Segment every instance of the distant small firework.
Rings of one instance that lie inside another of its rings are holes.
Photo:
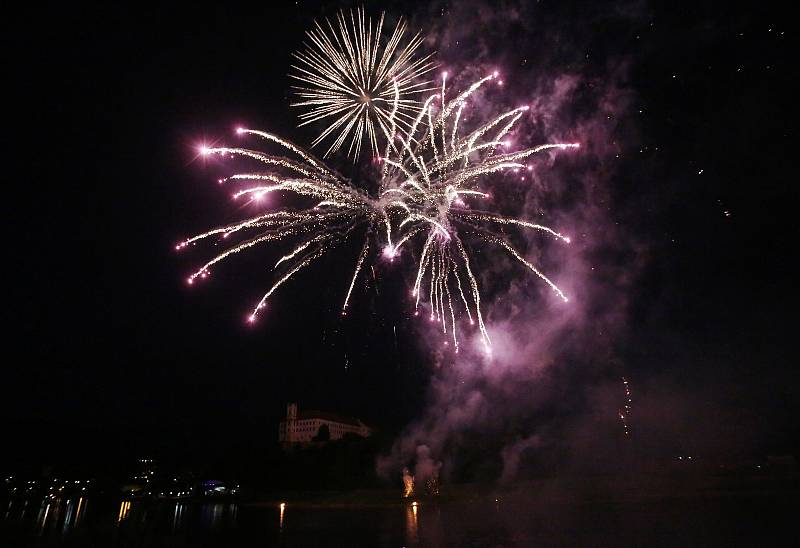
[[[379,149],[378,141],[387,133],[393,106],[394,86],[400,91],[393,122],[407,127],[419,111],[420,103],[415,97],[429,89],[430,82],[420,80],[435,67],[429,56],[419,57],[416,54],[423,41],[418,33],[409,40],[404,39],[408,27],[401,18],[387,40],[383,35],[384,15],[376,22],[365,16],[363,8],[348,13],[338,12],[335,23],[327,19],[323,25],[316,21],[314,29],[306,33],[310,41],[305,50],[294,54],[298,61],[291,76],[301,84],[294,87],[298,100],[291,105],[305,109],[300,116],[301,126],[315,122],[323,122],[328,125],[313,142],[312,147],[324,141],[331,143],[322,157],[327,157],[348,143],[348,156],[358,159],[363,140],[368,139],[374,156]]]
[[[274,264],[273,269],[278,274],[278,278],[250,312],[248,320],[253,322],[272,294],[298,272],[311,264],[354,234],[365,228],[364,242],[356,263],[356,268],[343,305],[345,311],[356,279],[369,249],[369,226],[383,223],[380,210],[376,209],[371,199],[309,153],[291,142],[265,132],[240,128],[236,133],[260,137],[291,152],[297,159],[272,155],[252,149],[224,147],[201,147],[200,152],[203,156],[220,155],[248,157],[268,167],[269,171],[235,174],[219,182],[245,185],[234,192],[233,199],[248,199],[256,203],[269,193],[288,192],[314,200],[313,206],[298,210],[283,208],[257,215],[239,222],[215,228],[186,239],[175,247],[180,250],[199,241],[214,238],[225,241],[239,237],[238,241],[211,259],[189,276],[187,281],[190,285],[198,279],[210,276],[211,268],[231,256],[259,245],[288,240],[295,240],[298,244]]]
[[[620,409],[619,416],[621,422],[626,436],[630,436],[630,431],[629,418],[630,418],[632,402],[631,393],[629,382],[626,377],[622,377],[625,395],[625,403],[623,409]]]
[[[471,324],[477,323],[487,351],[491,345],[481,311],[481,297],[465,238],[469,236],[482,245],[489,244],[500,247],[541,279],[565,302],[568,298],[550,279],[526,259],[502,236],[489,227],[502,225],[536,230],[568,243],[570,238],[546,226],[473,208],[469,202],[490,197],[479,185],[489,173],[530,168],[522,161],[544,150],[579,147],[571,143],[546,144],[514,152],[495,153],[498,148],[507,149],[510,145],[507,135],[529,107],[523,106],[502,114],[473,130],[462,134],[461,119],[467,101],[484,83],[497,79],[497,72],[478,81],[449,101],[445,100],[447,73],[443,73],[438,95],[430,96],[407,132],[392,126],[383,163],[383,175],[380,193],[388,219],[384,255],[392,259],[406,242],[421,238],[422,244],[412,296],[417,309],[424,295],[429,304],[431,321],[439,322],[446,335],[449,327],[454,347],[458,351],[456,305],[460,300]],[[392,235],[391,226],[396,227],[396,235]]]

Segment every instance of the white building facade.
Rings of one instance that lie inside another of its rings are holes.
[[[306,411],[298,414],[298,408],[296,403],[288,403],[287,408],[287,415],[279,424],[279,442],[288,444],[295,443],[308,443],[313,441],[318,435],[322,426],[327,426],[330,440],[340,439],[347,434],[352,434],[367,438],[372,434],[372,430],[359,419],[339,416],[335,414],[321,411]]]

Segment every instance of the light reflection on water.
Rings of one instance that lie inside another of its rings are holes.
[[[180,502],[176,502],[173,515],[173,520],[172,531],[175,532],[180,530],[183,520],[183,516],[186,509],[186,504]]]
[[[227,548],[262,546],[336,546],[433,546],[532,546],[536,545],[641,546],[664,544],[664,518],[670,517],[670,538],[678,534],[686,545],[763,545],[763,530],[788,532],[788,514],[783,498],[751,504],[752,498],[726,498],[709,506],[707,499],[671,499],[644,504],[638,501],[610,504],[603,500],[596,504],[561,505],[483,500],[464,502],[398,502],[372,506],[324,507],[298,503],[248,504],[240,506],[233,502],[185,500],[122,500],[97,496],[89,498],[34,498],[0,502],[0,546],[53,546],[62,543],[72,546],[159,546]],[[709,527],[697,528],[695,515],[711,516]]]
[[[226,505],[219,503],[214,504],[207,504],[203,505],[202,512],[203,517],[202,522],[204,525],[213,529],[219,527],[225,510]]]
[[[37,529],[40,535],[43,534],[44,530],[50,510],[51,504],[50,502],[45,502],[41,508],[37,517]]]
[[[418,544],[418,502],[414,502],[407,506],[405,511],[406,515],[406,521],[405,534],[407,545],[414,545]]]
[[[171,513],[170,532],[176,533],[187,528],[187,516],[192,518],[192,525],[199,525],[205,529],[217,529],[223,526],[234,526],[238,518],[238,503],[195,503],[183,501],[169,502],[150,502],[124,499],[116,503],[113,523],[118,527],[138,527],[159,521],[158,516],[167,508]],[[86,519],[89,502],[87,497],[71,498],[46,497],[42,499],[13,499],[9,500],[2,515],[2,521],[15,523],[39,536],[47,535],[51,532],[65,536],[82,525]],[[92,521],[107,524],[111,518],[109,505],[112,501],[100,500],[100,507],[95,515],[91,516]],[[35,508],[35,516],[25,519],[30,507]]]
[[[62,535],[67,534],[73,521],[75,508],[75,502],[71,499],[66,502],[65,518],[62,527]]]
[[[130,512],[131,506],[131,501],[127,500],[121,501],[118,515],[117,520],[118,524],[127,519]]]
[[[65,535],[80,524],[87,508],[87,499],[81,497],[77,499],[57,499],[45,498],[39,505],[34,524],[35,532],[41,536],[49,529],[56,530],[60,528],[61,534]],[[24,521],[28,508],[37,502],[26,499],[22,501],[9,501],[4,520],[15,519],[19,521]]]

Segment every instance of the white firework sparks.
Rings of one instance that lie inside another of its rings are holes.
[[[437,321],[458,352],[457,315],[463,311],[473,326],[476,322],[487,351],[491,343],[482,315],[480,291],[468,250],[472,241],[497,246],[539,277],[565,302],[567,296],[503,237],[491,231],[491,227],[501,225],[535,230],[568,244],[569,238],[552,228],[513,217],[509,217],[471,207],[468,202],[490,197],[479,185],[491,173],[527,167],[522,161],[544,150],[578,147],[570,143],[546,144],[514,152],[495,153],[498,147],[507,148],[506,136],[528,107],[521,107],[502,114],[466,134],[459,125],[464,106],[474,92],[497,75],[489,76],[479,81],[447,103],[444,77],[440,92],[427,100],[405,130],[399,127],[400,84],[393,83],[394,98],[383,130],[386,141],[378,196],[371,197],[303,149],[270,133],[246,129],[236,130],[241,134],[260,137],[291,152],[294,158],[269,154],[253,149],[230,147],[201,148],[202,155],[242,156],[268,166],[268,171],[236,174],[220,181],[246,185],[233,193],[234,198],[245,197],[255,201],[272,192],[288,192],[313,200],[313,205],[297,210],[282,208],[198,234],[179,243],[177,249],[211,238],[225,240],[231,236],[238,241],[205,263],[188,277],[188,284],[210,275],[210,268],[236,254],[262,244],[290,240],[295,242],[294,248],[274,263],[277,279],[257,303],[248,317],[253,322],[272,294],[295,275],[356,233],[364,239],[344,299],[341,314],[345,314],[356,282],[368,259],[375,256],[374,250],[382,248],[383,257],[394,260],[405,245],[415,241],[422,242],[412,292],[416,311],[427,300],[431,321]],[[386,239],[378,245],[371,244],[372,239]]]
[[[290,76],[300,83],[294,87],[298,100],[291,105],[303,108],[304,112],[300,115],[301,126],[320,121],[328,125],[313,142],[312,147],[326,141],[330,143],[323,157],[327,157],[349,142],[347,150],[349,156],[357,159],[360,154],[363,140],[368,139],[374,156],[379,152],[378,140],[388,133],[388,128],[393,122],[406,127],[418,113],[420,104],[416,97],[429,88],[429,83],[420,79],[435,67],[429,56],[417,57],[417,51],[423,43],[419,33],[406,41],[407,25],[401,18],[388,38],[384,37],[384,13],[376,22],[365,16],[363,8],[347,14],[343,11],[338,13],[334,22],[326,19],[323,24],[315,21],[315,28],[306,33],[309,40],[304,51],[294,54],[298,62]],[[400,96],[395,100],[395,90]]]
[[[477,323],[487,351],[491,342],[485,326],[481,309],[481,295],[465,241],[466,235],[475,236],[480,241],[498,246],[540,278],[565,302],[568,298],[552,281],[519,253],[507,240],[491,231],[491,225],[507,225],[536,230],[567,243],[570,239],[550,227],[475,209],[468,202],[490,196],[478,186],[487,174],[528,167],[521,162],[540,151],[578,147],[570,143],[546,144],[514,152],[495,153],[498,147],[506,148],[509,142],[503,140],[528,108],[521,107],[502,114],[470,132],[463,133],[460,124],[463,109],[472,94],[485,83],[496,78],[496,73],[480,80],[450,101],[446,101],[446,72],[439,93],[429,98],[407,130],[393,128],[388,133],[380,195],[387,220],[385,257],[394,258],[405,243],[420,235],[423,241],[412,292],[416,309],[427,299],[431,321],[439,322],[444,333],[449,334],[458,352],[456,308],[464,309],[471,324]]]
[[[224,240],[237,235],[241,239],[208,261],[188,277],[188,284],[209,276],[211,267],[236,254],[262,244],[294,239],[298,243],[292,250],[277,261],[274,266],[278,278],[250,312],[248,320],[253,322],[272,294],[298,272],[308,266],[354,234],[363,231],[364,243],[343,307],[344,312],[356,279],[363,264],[372,227],[385,225],[382,212],[367,195],[351,186],[344,178],[328,168],[317,158],[290,142],[268,133],[247,129],[238,129],[239,134],[257,136],[274,143],[293,153],[298,159],[271,155],[252,149],[224,147],[202,147],[200,151],[203,156],[219,155],[248,157],[270,167],[269,171],[237,174],[220,181],[248,185],[232,194],[234,198],[247,197],[256,202],[270,192],[287,192],[313,199],[313,205],[297,211],[285,208],[261,214],[239,222],[215,228],[184,240],[175,247],[180,250],[191,244],[211,238]]]

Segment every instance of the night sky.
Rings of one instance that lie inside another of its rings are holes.
[[[357,286],[352,312],[344,319],[338,313],[359,244],[309,270],[281,289],[256,327],[245,324],[248,309],[270,284],[270,252],[260,251],[216,269],[212,280],[188,289],[185,276],[215,252],[213,245],[177,255],[173,247],[182,238],[242,215],[216,183],[230,168],[197,158],[198,144],[232,142],[236,125],[265,129],[308,145],[314,129],[297,128],[296,112],[289,108],[289,62],[313,20],[354,4],[299,1],[249,8],[219,4],[80,8],[72,5],[41,7],[5,20],[5,50],[13,65],[6,69],[6,115],[12,122],[3,133],[6,170],[5,353],[1,404],[5,461],[12,465],[202,453],[212,440],[237,449],[272,443],[287,400],[358,416],[392,435],[424,413],[434,358],[403,301],[408,271],[378,267],[377,276]],[[595,178],[608,200],[608,216],[623,238],[591,255],[599,272],[628,273],[610,347],[614,364],[607,377],[623,374],[632,381],[638,406],[663,405],[664,436],[721,439],[720,447],[758,454],[791,453],[797,445],[798,381],[794,356],[797,300],[791,263],[795,241],[796,183],[789,150],[795,128],[790,123],[791,19],[762,3],[736,8],[718,3],[554,2],[493,4],[496,14],[516,13],[515,34],[501,36],[499,29],[468,30],[477,2],[415,6],[412,2],[367,3],[368,11],[405,15],[421,31],[473,37],[474,45],[460,45],[433,38],[444,62],[463,70],[472,62],[491,63],[522,80],[538,71],[567,70],[601,86],[612,80],[627,96],[614,132],[616,164]],[[572,362],[571,374],[563,377],[566,409],[602,375]],[[669,422],[673,405],[692,420]],[[592,102],[576,100],[575,109],[591,109]],[[647,425],[657,438],[659,420]],[[509,82],[509,93],[524,93]]]

